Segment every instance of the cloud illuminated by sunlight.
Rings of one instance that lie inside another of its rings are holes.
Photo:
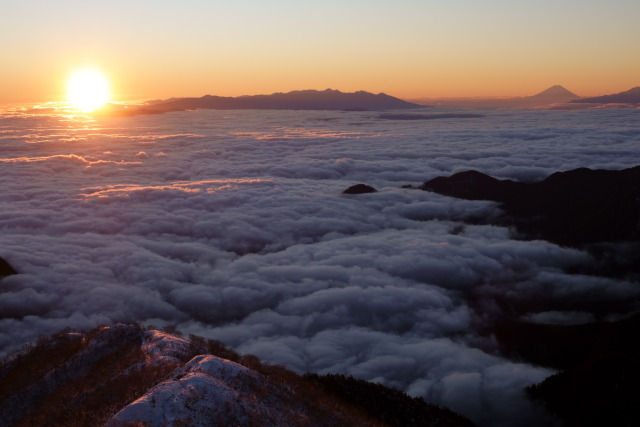
[[[84,68],[75,71],[70,76],[67,82],[67,99],[75,109],[84,112],[91,112],[103,106],[110,98],[110,89],[108,80],[100,71],[93,68]]]

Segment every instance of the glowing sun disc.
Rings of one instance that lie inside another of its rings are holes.
[[[86,68],[75,71],[69,78],[67,84],[67,98],[73,107],[81,111],[90,112],[102,107],[110,98],[109,87],[109,83],[106,77],[96,69]]]

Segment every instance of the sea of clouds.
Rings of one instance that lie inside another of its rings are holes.
[[[0,115],[0,254],[21,273],[0,281],[0,355],[65,327],[88,329],[101,324],[136,322],[160,326],[175,325],[180,331],[217,339],[244,353],[250,353],[300,372],[341,373],[386,384],[463,413],[483,426],[539,425],[543,413],[524,398],[523,388],[554,373],[550,370],[501,357],[489,329],[496,321],[520,319],[543,322],[578,323],[592,320],[601,305],[616,307],[610,318],[638,311],[639,286],[620,280],[567,273],[590,259],[586,253],[545,242],[515,240],[506,228],[477,224],[476,219],[499,214],[495,202],[459,200],[409,188],[437,176],[474,168],[500,178],[537,181],[556,171],[580,167],[620,169],[640,164],[640,110],[526,111],[488,111],[478,115],[442,109],[424,109],[420,114],[436,114],[431,120],[409,120],[372,112],[298,111],[202,111],[122,118],[100,118],[26,114],[13,109]],[[358,182],[375,186],[379,193],[342,196],[341,191]]]

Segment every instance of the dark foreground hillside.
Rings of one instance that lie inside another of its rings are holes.
[[[192,336],[187,339],[162,331],[142,328],[138,325],[121,324],[97,328],[87,333],[65,332],[44,339],[2,359],[0,366],[0,425],[5,426],[230,426],[473,426],[470,421],[448,410],[431,405],[393,389],[342,376],[301,376],[280,366],[263,364],[254,356],[241,356],[215,341]]]
[[[448,177],[439,177],[424,183],[420,189],[454,197],[476,200],[491,200],[499,203],[504,215],[497,218],[486,218],[487,222],[514,227],[523,239],[541,239],[587,251],[593,257],[590,265],[576,267],[576,273],[624,278],[630,287],[640,286],[640,166],[622,170],[594,170],[583,168],[553,174],[538,183],[525,183],[497,179],[476,171],[461,172]],[[541,402],[568,426],[640,426],[640,393],[636,390],[640,379],[640,347],[637,342],[640,316],[637,312],[639,301],[631,299],[620,303],[595,302],[589,311],[601,321],[577,325],[555,325],[506,320],[495,325],[489,332],[497,341],[503,354],[509,358],[563,370],[540,383],[527,388],[529,396]],[[606,321],[607,315],[626,312],[627,316],[615,321]]]

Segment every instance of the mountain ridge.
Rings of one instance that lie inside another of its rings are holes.
[[[172,110],[177,109],[184,110],[201,108],[206,109],[279,109],[302,110],[377,110],[419,108],[417,105],[383,93],[375,94],[364,91],[359,91],[347,93],[332,89],[321,91],[308,89],[285,92],[278,92],[268,95],[248,95],[237,97],[222,97],[209,94],[199,98],[183,98],[167,101],[156,102],[149,107]]]
[[[112,104],[96,113],[100,115],[123,115],[154,114],[201,109],[238,110],[250,109],[271,110],[329,110],[352,111],[378,111],[423,108],[423,106],[413,103],[382,93],[374,94],[366,91],[344,92],[333,89],[327,89],[323,91],[309,89],[286,92],[278,92],[267,95],[246,95],[235,97],[226,97],[214,95],[206,95],[199,97],[170,98],[165,100],[154,100],[138,106],[131,107]]]
[[[562,85],[555,85],[548,88],[541,92],[527,98],[552,98],[556,99],[560,97],[579,98],[579,96],[563,87]]]
[[[571,101],[571,103],[605,104],[623,104],[640,105],[640,86],[637,86],[626,91],[595,97],[583,98]]]
[[[423,184],[420,189],[449,196],[473,200],[490,200],[498,202],[507,214],[503,219],[533,238],[540,238],[559,244],[576,246],[606,242],[640,242],[640,230],[637,225],[640,214],[640,166],[619,170],[604,170],[580,168],[562,172],[555,172],[540,182],[528,183],[497,179],[474,170],[460,172],[448,177],[437,177]]]
[[[110,326],[102,326],[86,333],[67,330],[50,337],[43,337],[36,343],[0,360],[0,409],[3,425],[104,425],[110,427],[141,425],[149,427],[230,425],[245,426],[420,426],[425,424],[454,427],[472,427],[471,421],[449,410],[428,404],[422,398],[412,398],[397,390],[344,376],[301,376],[281,366],[265,364],[253,355],[239,355],[218,342],[191,335],[186,339],[170,327],[164,331],[133,324],[118,324]],[[365,398],[352,400],[342,392],[346,389]]]
[[[455,98],[430,98],[414,99],[411,101],[426,105],[432,105],[473,108],[489,108],[493,109],[510,108],[535,108],[546,107],[555,104],[562,104],[581,97],[560,85],[554,85],[534,95],[517,97],[487,97]]]

